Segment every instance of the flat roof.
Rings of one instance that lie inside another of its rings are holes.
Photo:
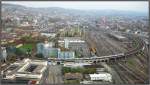
[[[101,72],[97,74],[90,74],[89,73],[90,77],[111,77],[113,76],[109,73],[105,72]]]
[[[38,66],[34,69],[33,73],[41,73],[41,71],[44,67],[44,65],[40,65]]]
[[[5,70],[4,69],[4,74],[6,74],[6,78],[8,79],[21,78],[26,78],[33,79],[31,78],[37,79],[41,78],[42,74],[42,72],[46,69],[47,63],[47,61],[41,60],[35,60],[26,59],[22,60],[22,62],[18,61],[20,62],[16,62],[12,64]],[[33,68],[31,67],[33,64]],[[35,68],[34,66],[35,64]]]
[[[82,40],[82,38],[80,37],[61,37],[58,39],[62,40],[66,39],[73,40]]]

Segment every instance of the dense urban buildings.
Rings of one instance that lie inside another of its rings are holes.
[[[42,85],[65,84],[128,84],[148,84],[148,54],[149,46],[148,25],[149,21],[148,12],[148,1],[138,2],[132,2],[128,1],[118,2],[103,2],[99,1],[95,2],[79,2],[81,1],[73,2],[60,2],[59,4],[55,2],[48,1],[38,4],[39,2],[34,2],[30,1],[30,7],[28,1],[24,1],[24,4],[18,1],[14,2],[4,1],[2,3],[1,17],[2,21],[1,49],[0,57],[1,61],[0,65],[1,71],[1,83],[6,85],[11,84],[26,84],[31,85],[38,84]],[[117,7],[114,7],[113,4],[116,4]],[[129,3],[133,5],[131,7]],[[147,7],[146,9],[145,4]]]

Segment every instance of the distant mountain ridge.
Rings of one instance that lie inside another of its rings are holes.
[[[30,14],[35,14],[40,13],[53,15],[55,14],[62,15],[60,14],[64,15],[64,14],[84,16],[88,15],[93,16],[98,16],[96,15],[103,16],[148,16],[148,14],[143,12],[139,12],[127,11],[111,10],[83,10],[71,9],[67,9],[58,7],[54,7],[38,8],[27,7],[20,5],[10,4],[2,3],[2,15],[3,13],[3,12],[10,13],[14,13],[15,15],[16,10],[18,14],[19,12],[23,14],[29,13]]]

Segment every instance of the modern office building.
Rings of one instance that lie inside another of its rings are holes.
[[[44,54],[42,55],[46,58],[47,57],[57,57],[58,53],[58,48],[53,48],[52,45],[53,47],[53,43],[51,42],[47,42],[43,43],[38,43],[37,46],[37,51],[38,55],[39,53]]]
[[[39,53],[44,54],[42,55],[46,58],[53,58],[66,59],[71,58],[69,59],[75,58],[75,52],[73,51],[62,51],[58,48],[53,48],[51,44],[53,43],[44,42],[46,43],[38,43],[37,46],[37,53]],[[68,44],[70,43],[66,40],[65,42]],[[68,46],[67,44],[66,47]]]
[[[71,51],[58,51],[58,59],[71,59],[75,58],[75,52]]]

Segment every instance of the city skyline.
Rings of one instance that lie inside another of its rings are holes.
[[[24,6],[29,7],[39,8],[52,7],[57,7],[71,9],[87,10],[116,10],[131,11],[144,12],[148,12],[148,7],[149,9],[148,2],[149,1],[61,1],[63,2],[57,1],[4,1],[1,3],[15,4]]]

